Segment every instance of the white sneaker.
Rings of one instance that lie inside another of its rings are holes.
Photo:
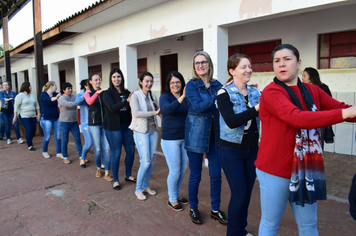
[[[60,153],[56,154],[56,157],[59,158],[64,159],[63,155],[61,154],[63,153]]]
[[[42,152],[42,156],[45,158],[50,158],[50,154],[49,156],[48,152]]]
[[[19,138],[17,141],[18,144],[21,144],[25,142],[22,138]]]
[[[8,145],[12,143],[11,139],[7,139],[7,143]]]

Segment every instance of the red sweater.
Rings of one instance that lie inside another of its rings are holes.
[[[301,101],[304,111],[299,110],[291,101],[290,97],[286,90],[279,85],[272,82],[263,90],[260,101],[260,106],[259,117],[262,123],[261,141],[257,158],[255,162],[256,167],[260,170],[270,174],[285,178],[291,178],[292,160],[295,144],[295,139],[296,129],[308,129],[325,127],[334,124],[339,123],[344,121],[342,117],[342,108],[346,108],[350,106],[335,100],[317,86],[308,84],[304,84],[309,91],[318,110],[317,112],[308,111],[298,86],[292,86],[290,87]],[[356,119],[349,119],[352,121]]]

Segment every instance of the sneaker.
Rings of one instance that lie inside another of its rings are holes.
[[[22,138],[19,138],[17,141],[18,144],[21,144],[25,142]]]
[[[7,139],[7,143],[9,146],[12,142],[11,139]]]
[[[35,151],[36,149],[32,146],[31,146],[27,148],[31,151]]]
[[[50,158],[50,154],[49,156],[48,152],[42,152],[42,156],[45,158]]]
[[[113,180],[113,178],[111,174],[107,173],[106,173],[104,177],[104,179],[105,179],[110,182],[114,181]]]
[[[99,169],[98,167],[96,172],[95,177],[100,178],[102,177],[102,173],[100,167]]]
[[[63,159],[64,158],[62,154],[63,153],[58,153],[57,152],[56,157],[59,158]]]

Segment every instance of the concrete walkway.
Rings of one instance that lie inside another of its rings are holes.
[[[50,159],[46,159],[41,156],[41,150],[42,138],[37,136],[34,140],[34,147],[38,149],[33,152],[27,150],[27,145],[14,143],[10,145],[6,145],[6,140],[0,141],[0,156],[1,160],[0,171],[0,235],[122,235],[226,235],[226,227],[210,218],[210,195],[208,169],[204,168],[199,193],[199,207],[204,223],[203,225],[196,225],[191,222],[189,216],[189,205],[184,206],[184,210],[176,213],[167,206],[168,199],[166,181],[168,170],[165,160],[160,149],[150,183],[151,188],[159,193],[155,196],[148,196],[146,201],[139,201],[134,194],[135,184],[124,181],[124,159],[120,161],[119,177],[122,189],[118,191],[112,190],[112,184],[101,178],[95,178],[95,166],[92,153],[88,154],[90,162],[86,169],[80,168],[78,159],[76,155],[74,143],[70,143],[69,147],[70,165],[66,165],[59,159],[55,157],[54,141],[52,136],[49,149]],[[327,175],[328,193],[328,200],[318,202],[318,226],[320,235],[324,236],[347,235],[356,235],[356,223],[349,214],[348,210],[347,197],[352,177],[356,170],[356,157],[352,156],[326,153],[325,158],[325,166]],[[256,182],[253,192],[249,214],[249,224],[246,229],[254,235],[258,235],[258,228],[260,217],[259,194],[258,182]],[[277,235],[298,236],[296,222],[288,205]],[[223,177],[221,210],[226,212],[230,195],[229,187],[224,175]],[[181,196],[187,197],[189,170],[187,170],[182,187]],[[133,175],[136,176],[139,164],[139,159],[136,151]]]

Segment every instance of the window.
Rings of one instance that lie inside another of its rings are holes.
[[[240,53],[245,54],[250,57],[252,64],[252,70],[255,72],[266,72],[273,71],[273,66],[272,61],[271,54],[275,47],[281,44],[281,40],[279,39],[280,40],[276,40],[265,42],[249,44],[230,46],[229,47],[228,52],[229,56],[230,56],[236,53]]]
[[[333,33],[323,34],[318,35],[318,69],[329,69],[352,68],[356,68],[356,30],[352,31],[349,31]]]

